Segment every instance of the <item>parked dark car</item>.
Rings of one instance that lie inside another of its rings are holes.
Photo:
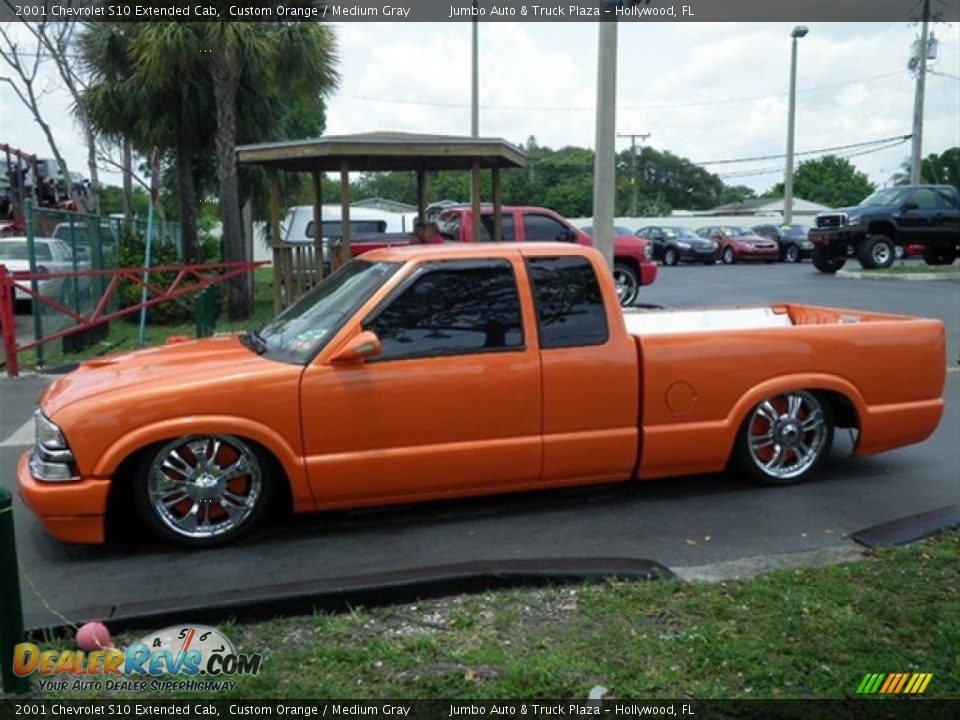
[[[739,261],[748,260],[761,260],[768,263],[776,262],[780,256],[779,248],[776,242],[762,237],[747,228],[736,226],[706,226],[696,231],[701,237],[711,239],[718,245],[721,258],[724,264],[732,264]]]
[[[801,224],[760,224],[752,227],[753,232],[760,236],[777,242],[779,248],[781,260],[788,263],[796,263],[811,257],[813,244],[808,238],[809,227]]]
[[[708,265],[716,263],[719,251],[717,244],[710,239],[701,237],[688,228],[673,226],[647,226],[635,232],[638,237],[648,240],[651,244],[653,255],[653,259],[662,261],[666,265],[676,265],[680,262],[704,263]]]

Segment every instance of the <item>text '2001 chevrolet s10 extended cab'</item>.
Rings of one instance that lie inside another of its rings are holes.
[[[945,371],[944,328],[940,321],[791,304],[739,309],[624,313],[602,257],[592,249],[569,245],[520,243],[460,247],[437,245],[373,251],[336,272],[258,332],[189,342],[86,362],[45,391],[36,413],[36,447],[19,461],[20,494],[54,536],[70,542],[103,542],[107,513],[134,513],[159,536],[186,545],[225,543],[255,527],[271,503],[283,500],[300,512],[722,471],[731,461],[742,473],[767,484],[789,484],[810,475],[830,448],[835,427],[856,428],[858,454],[874,453],[927,439],[942,418]],[[920,370],[889,381],[892,366]]]

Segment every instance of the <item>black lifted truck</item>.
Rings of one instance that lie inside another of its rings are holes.
[[[813,242],[812,259],[817,269],[825,273],[834,273],[842,267],[849,256],[855,255],[864,268],[888,268],[909,244],[922,246],[924,259],[928,265],[950,265],[956,260],[960,246],[960,196],[956,187],[949,185],[912,185],[881,189],[865,199],[857,206],[832,210],[816,216],[816,227],[809,231],[809,240]]]

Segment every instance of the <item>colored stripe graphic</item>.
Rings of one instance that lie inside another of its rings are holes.
[[[869,673],[864,676],[856,690],[856,694],[922,694],[932,678],[932,673]]]

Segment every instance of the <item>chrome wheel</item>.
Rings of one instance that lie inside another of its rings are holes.
[[[886,243],[878,242],[873,245],[871,255],[874,264],[879,267],[883,267],[890,263],[893,258],[889,247]]]
[[[829,445],[832,434],[832,426],[825,408],[813,394],[805,391],[794,391],[766,399],[755,407],[747,422],[745,437],[749,458],[762,475],[776,482],[786,481],[800,477],[815,465]]]
[[[733,264],[735,261],[735,255],[733,249],[728,247],[724,249],[722,255],[722,259],[724,264]]]
[[[628,306],[632,304],[637,297],[640,285],[639,279],[635,272],[628,266],[621,264],[616,264],[614,268],[613,275],[617,295],[621,306]]]
[[[213,435],[177,439],[162,447],[155,456],[149,468],[146,486],[149,509],[164,529],[178,538],[191,541],[206,540],[236,533],[258,513],[264,494],[264,482],[259,459],[251,447],[237,437]]]

